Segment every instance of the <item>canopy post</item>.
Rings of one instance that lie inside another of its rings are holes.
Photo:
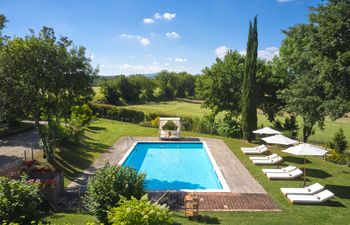
[[[304,183],[303,185],[305,188],[306,184],[306,165],[305,154],[304,157]]]

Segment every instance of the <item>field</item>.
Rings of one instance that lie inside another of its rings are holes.
[[[247,156],[243,155],[239,149],[242,146],[248,146],[249,144],[243,140],[219,137],[217,136],[210,136],[210,137],[223,139],[228,146],[270,195],[283,212],[206,212],[201,213],[201,218],[197,221],[191,221],[184,217],[182,212],[175,212],[175,221],[179,224],[189,225],[202,224],[220,224],[224,225],[239,224],[307,224],[348,224],[349,220],[350,194],[350,168],[345,166],[336,165],[315,157],[307,157],[307,172],[308,184],[319,182],[337,195],[335,199],[329,203],[321,206],[316,206],[290,205],[284,196],[279,192],[279,187],[299,187],[303,184],[301,180],[291,181],[268,181],[261,171],[261,167],[252,165]],[[72,168],[77,171],[83,170],[111,145],[122,136],[157,136],[157,129],[141,127],[137,125],[107,120],[103,120],[92,124],[86,134],[88,148],[66,149],[65,164],[67,169]],[[47,220],[57,224],[84,224],[88,221],[94,221],[92,216],[85,214],[68,214],[60,213],[47,217]],[[290,164],[302,167],[303,159],[282,153],[277,147],[271,151],[279,153],[284,159],[284,165]],[[188,132],[183,132],[183,136],[209,136],[206,135]]]
[[[207,109],[201,107],[201,104],[182,101],[166,101],[168,102],[152,103],[139,105],[135,105],[121,106],[123,108],[132,109],[145,112],[146,113],[155,113],[169,115],[180,116],[178,117],[184,116],[195,117],[200,118],[205,115],[211,112]],[[314,134],[310,136],[309,141],[313,143],[324,144],[328,142],[333,136],[335,132],[342,128],[350,144],[350,118],[344,118],[346,117],[333,121],[326,119],[325,124],[325,129],[323,130],[316,126]],[[258,126],[270,126],[271,124],[264,115],[258,113]],[[298,122],[300,128],[301,121],[299,118]],[[301,132],[299,132],[299,137],[301,140]],[[282,119],[280,116],[278,119]]]

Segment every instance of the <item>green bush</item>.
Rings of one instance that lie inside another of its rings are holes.
[[[104,104],[92,104],[91,107],[94,115],[95,115],[100,118],[102,118],[121,121],[126,122],[139,123],[145,120],[145,115],[143,112],[139,111],[125,109],[116,107],[116,106]]]
[[[73,106],[71,109],[71,117],[68,122],[69,126],[66,127],[66,132],[71,135],[69,135],[69,142],[73,142],[74,143],[79,141],[83,135],[89,123],[92,121],[93,117],[93,113],[88,104],[84,104],[80,106]]]
[[[0,177],[0,221],[6,221],[18,223],[23,224],[27,224],[31,221],[37,218],[38,214],[38,208],[42,201],[38,186],[39,185],[33,184],[28,184],[24,176],[19,180],[14,180],[3,177]]]
[[[199,133],[212,134],[217,134],[217,124],[215,121],[215,116],[213,115],[205,115],[205,116],[198,120],[196,120],[195,124],[196,128],[193,130]]]
[[[327,154],[331,155],[327,157],[327,161],[337,164],[342,165],[350,165],[350,156],[349,152],[341,153],[334,149],[333,149]]]
[[[334,136],[333,138],[329,144],[331,148],[336,150],[339,153],[343,153],[346,149],[348,144],[342,128],[340,128]]]
[[[112,166],[107,164],[102,168],[97,170],[95,174],[88,181],[86,193],[84,201],[86,207],[89,211],[91,213],[102,222],[105,223],[107,222],[107,212],[109,208],[118,206],[118,203],[120,199],[120,195],[128,199],[132,196],[139,199],[145,194],[144,187],[145,174],[139,173],[135,170],[131,168],[116,166]]]
[[[136,198],[131,198],[131,200],[127,200],[123,198],[119,203],[119,207],[113,208],[110,209],[108,215],[108,221],[113,225],[169,225],[173,224],[172,215],[168,208],[164,205],[160,205],[156,203],[152,203],[148,200],[146,195],[139,200],[135,199]]]
[[[229,137],[233,137],[240,138],[242,135],[242,130],[241,125],[234,117],[227,114],[222,121],[219,122],[218,125],[217,131],[219,135]]]

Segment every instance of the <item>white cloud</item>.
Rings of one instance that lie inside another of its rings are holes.
[[[279,48],[275,47],[268,47],[268,48],[260,50],[258,50],[258,56],[260,59],[264,59],[269,61],[273,59],[275,56],[279,56]],[[245,49],[238,52],[241,54],[242,55],[246,55],[246,51]]]
[[[186,60],[188,59],[183,58],[175,58],[175,62],[183,63],[188,61]]]
[[[176,16],[176,14],[174,13],[169,13],[167,12],[163,14],[163,18],[167,20],[171,20],[175,18]]]
[[[180,38],[180,35],[177,33],[173,31],[174,32],[167,32],[166,35],[168,38],[174,38],[175,39]]]
[[[138,35],[122,34],[120,37],[128,39],[134,39],[139,41],[143,46],[150,45],[150,42],[148,38]]]
[[[120,65],[119,68],[120,69],[124,72],[123,73],[129,74],[138,73],[155,73],[159,72],[163,70],[165,70],[169,69],[160,65],[153,65],[155,64],[149,65],[144,65],[138,64],[134,65],[126,64],[122,64],[124,65]]]
[[[152,65],[160,65],[160,62],[156,61],[151,62],[154,64]]]
[[[162,16],[161,14],[157,12],[157,13],[154,14],[154,19],[162,19],[169,20],[169,21],[174,19],[176,17],[176,13],[165,12]]]
[[[89,57],[92,61],[93,60],[95,56],[92,54],[90,54]]]
[[[143,18],[143,23],[147,24],[151,24],[155,22],[153,19],[149,18],[145,18],[144,20]]]
[[[157,19],[162,19],[162,15],[161,14],[157,12],[157,13],[154,14],[154,18]]]
[[[227,47],[225,46],[221,46],[215,49],[216,58],[217,57],[218,57],[222,59],[224,58],[228,50],[231,50]]]
[[[262,59],[268,60],[272,60],[275,56],[279,56],[279,48],[275,47],[268,47],[268,48],[261,50],[258,51],[258,57]]]

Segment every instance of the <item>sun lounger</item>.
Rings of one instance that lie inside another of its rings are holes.
[[[267,160],[278,157],[278,156],[275,152],[274,154],[267,156],[253,156],[249,157],[251,161],[252,160]]]
[[[271,165],[280,163],[283,159],[282,157],[278,156],[271,159],[259,160],[252,160],[252,162],[256,165]]]
[[[278,169],[262,169],[262,170],[264,174],[269,173],[278,173],[287,172],[291,172],[293,170],[298,169],[294,166],[289,166],[287,167],[286,167]]]
[[[297,195],[312,195],[324,190],[324,188],[321,184],[317,183],[314,184],[307,187],[301,188],[281,188],[281,192],[285,195],[290,195],[288,194]]]
[[[290,179],[294,179],[300,177],[303,173],[300,169],[296,169],[289,172],[273,173],[266,173],[265,175],[270,179],[283,179],[287,180]]]
[[[324,202],[329,200],[334,197],[334,194],[328,190],[324,190],[314,195],[304,195],[296,194],[298,195],[292,194],[288,194],[287,197],[289,201],[293,204],[320,204]]]
[[[261,145],[256,147],[250,148],[241,148],[242,152],[245,154],[261,154],[265,153],[268,149],[265,145]]]

